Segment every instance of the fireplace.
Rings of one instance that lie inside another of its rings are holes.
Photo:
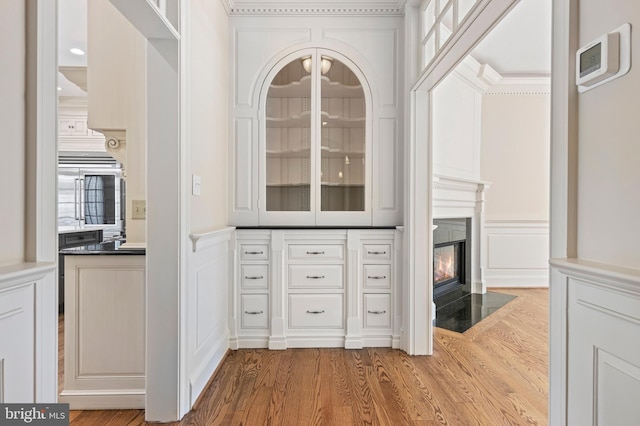
[[[434,298],[459,288],[465,284],[465,240],[456,241],[437,244],[434,247],[433,283],[434,291]]]
[[[433,260],[433,294],[434,300],[442,296],[457,290],[469,291],[470,289],[467,283],[466,271],[470,269],[470,253],[468,245],[469,240],[470,222],[467,218],[453,218],[449,219],[436,219],[433,224],[438,226],[434,231]]]

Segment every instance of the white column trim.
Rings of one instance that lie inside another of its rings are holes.
[[[577,90],[575,84],[575,54],[579,41],[579,0],[556,0],[552,6],[553,27],[552,54],[551,136],[550,223],[550,258],[572,258],[577,256],[577,163],[578,121]],[[549,400],[549,424],[567,424],[568,360],[568,324],[567,320],[568,292],[566,277],[552,266],[550,270],[550,307]]]
[[[26,127],[26,184],[25,259],[29,263],[20,265],[8,276],[37,272],[38,277],[35,287],[35,364],[34,401],[38,403],[57,403],[58,320],[57,263],[57,216],[56,212],[57,176],[57,10],[57,0],[36,0],[26,2]]]

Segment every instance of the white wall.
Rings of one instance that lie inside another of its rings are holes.
[[[526,92],[503,93],[499,91],[483,94],[482,107],[482,145],[481,160],[482,180],[491,182],[491,186],[486,195],[485,223],[483,249],[483,271],[487,287],[548,287],[549,229],[550,120],[550,97],[548,93]]]
[[[0,6],[0,55],[2,62],[0,69],[0,79],[3,83],[0,92],[0,132],[3,138],[0,163],[0,197],[2,201],[0,209],[0,266],[24,261],[25,241],[25,84],[25,5],[23,0],[3,0]]]
[[[191,174],[200,175],[202,182],[200,196],[190,195],[190,229],[192,234],[198,234],[202,237],[189,253],[189,282],[187,294],[188,384],[188,409],[193,405],[224,357],[229,347],[228,315],[229,309],[228,291],[232,277],[229,268],[230,240],[233,228],[224,228],[228,221],[228,204],[229,88],[229,36],[228,17],[220,1],[195,0],[190,2],[188,35],[189,45],[189,104],[188,125]]]
[[[637,115],[637,88],[640,81],[640,71],[635,64],[625,76],[581,94],[576,92],[574,55],[577,48],[628,22],[633,27],[631,36],[632,64],[640,55],[640,41],[636,29],[640,23],[640,3],[621,0],[603,2],[595,0],[565,1],[554,2],[554,53],[553,132],[552,185],[553,243],[550,338],[550,424],[635,424],[640,415],[640,371],[638,364],[640,333],[640,251],[636,248],[639,232],[636,226],[640,201],[638,188],[640,148],[637,143],[640,125]]]
[[[202,177],[201,196],[191,196],[191,231],[196,232],[206,231],[228,224],[228,194],[229,98],[229,41],[228,18],[221,3],[217,1],[196,0],[191,2],[190,35],[190,56],[191,60],[190,75],[190,150],[191,172]]]
[[[126,230],[128,243],[144,243],[146,239],[145,231],[146,219],[131,219],[131,200],[146,200],[146,145],[147,141],[145,97],[146,90],[145,39],[121,13],[107,0],[90,0],[88,4],[88,51],[87,90],[89,102],[88,113],[88,127],[92,129],[126,130],[127,143],[126,148]]]
[[[480,152],[481,146],[480,129],[482,105],[481,100],[481,92],[464,80],[454,71],[445,78],[434,90],[432,100],[433,104],[433,174],[456,178],[474,180],[480,180]]]
[[[491,187],[486,196],[485,220],[549,220],[549,172],[550,98],[548,94],[485,94],[482,101],[482,148],[481,159],[482,179],[491,182]]]
[[[640,57],[640,40],[637,26],[640,22],[640,3],[617,0],[604,3],[592,0],[580,1],[580,45],[584,45],[599,36],[627,22],[632,23],[632,67],[628,74],[605,85],[579,95],[578,213],[578,258],[633,268],[640,269],[640,251],[638,245],[640,230],[637,225],[640,208],[640,191],[637,186],[640,181],[640,145],[637,140],[640,133],[640,121],[638,117],[638,89],[640,70],[636,62]]]

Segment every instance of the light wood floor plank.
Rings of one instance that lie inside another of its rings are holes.
[[[346,426],[350,425],[441,426],[547,425],[548,394],[548,289],[498,289],[494,291],[515,295],[515,299],[463,334],[436,328],[434,335],[434,356],[410,356],[401,351],[384,348],[367,348],[360,350],[326,349],[292,349],[284,351],[242,350],[230,352],[194,408],[182,421],[170,424],[175,426],[244,425],[311,425]],[[71,411],[71,425],[145,425],[143,410],[114,410],[110,411]]]

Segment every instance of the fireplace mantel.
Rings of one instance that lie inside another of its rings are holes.
[[[460,218],[471,218],[471,241],[467,243],[471,245],[471,268],[470,272],[471,292],[476,293],[486,293],[486,284],[482,275],[482,258],[481,243],[484,239],[484,228],[485,192],[490,188],[490,182],[464,179],[440,175],[433,175],[433,219]]]

